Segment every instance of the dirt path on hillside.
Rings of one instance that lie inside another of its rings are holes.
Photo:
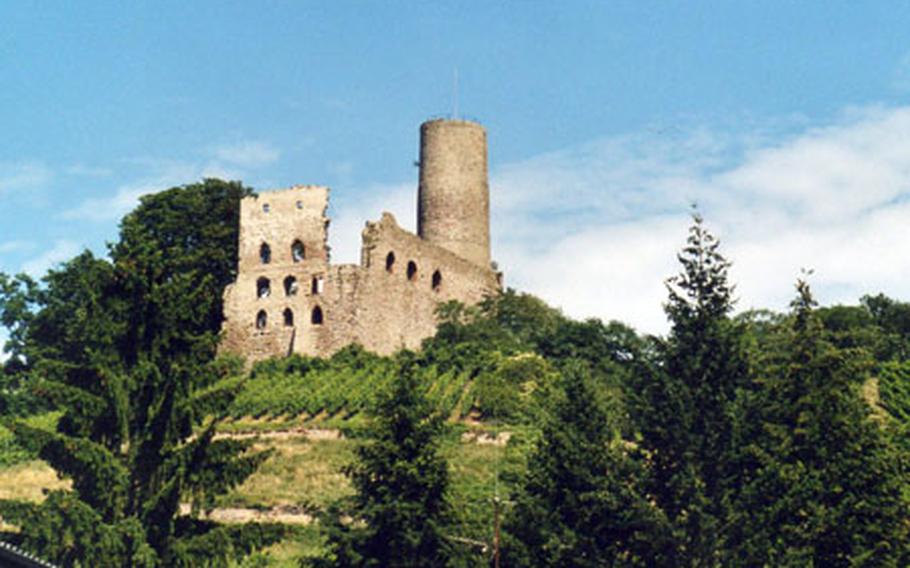
[[[271,522],[301,525],[308,525],[315,521],[313,516],[304,512],[301,508],[292,506],[278,506],[267,509],[260,509],[229,507],[213,509],[209,514],[200,514],[201,518],[228,524],[240,524],[248,522]],[[190,504],[183,503],[180,507],[180,513],[185,515],[191,513]]]
[[[339,429],[324,429],[299,427],[297,428],[263,431],[249,431],[227,432],[216,434],[215,439],[247,439],[252,438],[285,440],[283,439],[303,438],[314,441],[333,440],[339,440],[345,437]],[[491,433],[487,432],[469,431],[462,434],[461,439],[462,443],[475,443],[481,445],[505,446],[512,436],[512,432]]]
[[[252,431],[223,432],[215,434],[215,439],[246,439],[250,438],[271,439],[279,439],[304,438],[315,441],[328,440],[338,440],[344,438],[342,432],[337,429],[326,429],[297,427],[299,428],[294,428],[262,431]]]

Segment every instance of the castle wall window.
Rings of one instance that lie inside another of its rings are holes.
[[[442,276],[440,270],[435,270],[432,276],[432,289],[437,292],[440,290],[442,282]]]
[[[258,312],[256,319],[256,328],[259,330],[265,330],[267,323],[267,313],[263,310]]]
[[[320,307],[317,306],[313,308],[311,315],[311,323],[314,325],[323,325],[323,313]]]
[[[298,290],[298,286],[297,279],[293,276],[289,276],[284,279],[284,288],[286,296],[293,296],[297,295]]]
[[[296,207],[298,210],[302,210],[303,208],[303,202],[299,200],[297,201],[296,202]]]
[[[283,315],[284,325],[287,327],[294,327],[294,316],[293,312],[290,308],[284,309]]]
[[[269,297],[270,293],[270,282],[268,278],[262,277],[257,280],[257,298],[261,298],[260,299]]]
[[[395,262],[395,256],[394,252],[389,252],[386,257],[385,266],[386,272],[392,273]]]
[[[262,207],[263,212],[266,213],[266,214],[270,212],[270,206],[268,203],[264,203]]]
[[[322,276],[316,276],[312,278],[311,287],[311,294],[316,295],[322,294],[324,289],[324,280]]]
[[[410,282],[416,280],[418,268],[417,270],[417,264],[413,261],[409,261],[407,268],[407,278]]]
[[[269,264],[271,260],[271,251],[270,246],[266,243],[262,243],[260,247],[260,259],[262,264]]]
[[[305,257],[305,248],[303,244],[300,240],[295,240],[291,247],[291,254],[293,262],[301,262]]]

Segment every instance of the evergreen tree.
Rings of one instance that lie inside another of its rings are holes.
[[[21,526],[25,546],[66,566],[158,566],[221,565],[280,535],[273,526],[224,527],[180,514],[180,502],[191,501],[194,512],[212,506],[215,498],[248,477],[267,455],[248,452],[250,441],[214,440],[216,423],[238,391],[239,383],[222,380],[240,370],[236,362],[213,361],[223,283],[231,274],[236,245],[240,198],[249,192],[239,184],[210,180],[148,197],[121,223],[122,240],[112,248],[113,263],[86,252],[44,277],[44,286],[8,287],[0,302],[4,316],[17,318],[14,353],[30,388],[64,411],[56,432],[48,432],[13,421],[5,422],[22,444],[33,450],[72,483],[72,490],[54,490],[42,504],[0,502],[3,517]],[[210,264],[211,258],[222,258],[218,266]]]
[[[747,384],[749,372],[741,327],[729,318],[734,302],[734,288],[728,282],[729,262],[719,253],[719,241],[704,227],[702,218],[695,213],[686,245],[678,256],[683,271],[668,281],[669,299],[665,309],[672,326],[668,339],[658,344],[658,365],[641,365],[634,384],[635,421],[642,435],[642,445],[650,457],[652,474],[649,491],[673,524],[677,556],[671,563],[680,566],[712,566],[718,563],[723,528],[727,514],[723,500],[731,450],[732,409],[739,390]]]
[[[738,466],[740,487],[731,496],[734,513],[729,525],[729,563],[740,565],[809,566],[907,566],[908,524],[898,448],[890,442],[884,425],[874,418],[868,404],[858,392],[873,363],[863,350],[837,348],[827,341],[807,283],[799,281],[790,331],[781,338],[781,347],[758,381],[759,389],[744,404],[736,430],[740,458]]]
[[[666,562],[667,524],[661,513],[641,491],[645,471],[635,447],[619,440],[608,416],[595,393],[588,369],[577,362],[567,366],[564,375],[564,397],[555,404],[554,412],[543,428],[542,437],[529,458],[528,470],[514,499],[515,506],[505,525],[507,540],[505,564],[515,566],[649,566]]]
[[[356,492],[349,501],[329,511],[326,519],[329,529],[328,543],[332,559],[324,565],[342,566],[388,566],[403,567],[446,566],[452,561],[452,551],[443,533],[450,516],[446,498],[448,479],[447,464],[439,454],[437,441],[443,425],[443,417],[435,413],[423,394],[413,361],[404,361],[397,377],[388,391],[381,393],[372,412],[368,440],[356,449],[356,461],[345,470]]]

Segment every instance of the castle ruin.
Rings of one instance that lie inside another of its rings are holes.
[[[355,342],[374,352],[387,355],[403,348],[416,348],[436,330],[436,309],[439,303],[454,300],[473,305],[501,288],[501,275],[491,266],[486,132],[479,124],[462,120],[431,120],[421,125],[417,222],[417,235],[400,228],[392,214],[383,213],[379,221],[368,222],[362,233],[361,264],[331,265],[327,241],[329,188],[318,186],[299,186],[249,197],[241,201],[237,280],[225,289],[222,349],[243,355],[252,361],[295,353],[324,357]]]

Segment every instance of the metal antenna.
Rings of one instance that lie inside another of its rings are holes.
[[[456,119],[458,118],[458,69],[456,65],[453,71],[453,118]]]

